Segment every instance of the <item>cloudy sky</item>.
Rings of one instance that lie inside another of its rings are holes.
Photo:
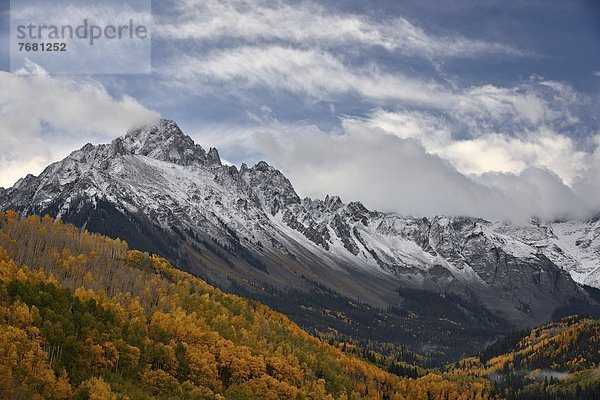
[[[404,0],[303,2],[214,0],[170,0],[153,2],[152,75],[52,76],[41,65],[24,65],[21,71],[11,72],[8,54],[8,2],[3,1],[0,58],[0,186],[9,186],[26,173],[39,173],[44,166],[88,142],[101,143],[123,134],[129,126],[161,116],[174,120],[202,146],[219,148],[222,158],[236,165],[266,160],[286,173],[301,196],[322,197],[326,194],[339,194],[344,201],[358,200],[375,209],[415,215],[462,214],[523,220],[535,215],[545,218],[589,215],[600,211],[600,5],[594,0],[462,1]]]

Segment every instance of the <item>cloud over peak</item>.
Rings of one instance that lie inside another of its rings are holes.
[[[266,158],[284,171],[302,196],[323,197],[327,194],[340,195],[345,201],[360,200],[373,209],[396,212],[403,215],[432,216],[437,214],[477,216],[490,219],[511,220],[517,223],[527,223],[533,215],[548,220],[565,217],[580,218],[589,216],[600,209],[600,202],[586,198],[588,193],[577,185],[569,186],[555,172],[544,166],[527,165],[514,171],[498,171],[493,168],[477,175],[461,172],[455,160],[451,160],[443,153],[436,154],[429,151],[418,137],[400,137],[380,128],[352,120],[344,121],[343,130],[338,132],[326,132],[314,126],[300,126],[265,120],[252,127],[233,126],[216,130],[212,127],[198,133],[199,137],[214,143],[221,139],[220,145],[226,155],[231,148],[242,144],[244,149],[252,148],[251,157],[257,160]],[[592,172],[585,168],[581,177],[593,177]]]
[[[88,141],[105,140],[124,133],[129,127],[157,118],[158,114],[145,108],[133,98],[127,96],[117,99],[110,95],[102,84],[92,79],[81,79],[77,80],[50,76],[39,65],[29,64],[27,69],[12,73],[0,71],[0,114],[0,171],[0,186],[9,186],[27,173],[39,173],[43,167],[68,153]]]
[[[563,16],[564,7],[547,6],[532,18],[499,1],[475,6],[453,3],[437,7],[423,7],[422,2],[404,2],[401,6],[385,1],[366,7],[360,1],[334,2],[263,0],[169,0],[155,3],[153,29],[153,75],[137,77],[56,78],[38,71],[32,75],[1,73],[0,83],[11,90],[0,93],[0,128],[4,132],[23,132],[24,141],[8,133],[0,137],[0,144],[7,150],[0,157],[5,185],[88,141],[100,142],[121,134],[141,119],[156,117],[151,107],[177,122],[206,147],[217,146],[223,157],[237,164],[265,159],[283,169],[303,195],[339,194],[348,200],[362,200],[371,208],[416,215],[457,214],[525,220],[534,214],[548,219],[568,215],[583,216],[600,211],[600,130],[597,114],[600,97],[577,82],[583,70],[590,88],[596,83],[597,67],[593,51],[574,51],[570,41],[556,36],[551,47],[546,36],[568,31],[559,21],[548,26],[544,16]]]

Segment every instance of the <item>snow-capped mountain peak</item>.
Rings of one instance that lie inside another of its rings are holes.
[[[181,131],[174,121],[161,120],[154,124],[135,128],[106,145],[87,145],[47,168],[39,177],[26,176],[12,188],[0,192],[0,209],[15,209],[24,213],[48,213],[92,230],[126,239],[132,246],[163,254],[201,276],[227,286],[232,280],[250,285],[302,288],[315,281],[351,298],[358,298],[381,307],[395,305],[398,300],[396,289],[400,286],[453,291],[475,296],[491,309],[500,310],[519,323],[546,320],[556,307],[584,294],[564,270],[580,280],[582,274],[600,274],[597,265],[599,256],[566,238],[566,229],[539,223],[519,228],[468,217],[417,218],[372,211],[359,202],[344,203],[338,196],[329,195],[322,199],[301,199],[282,172],[262,161],[251,167],[222,165],[218,151],[212,148],[207,152]],[[593,228],[577,233],[594,244]],[[599,280],[585,278],[585,282],[593,283]]]
[[[219,156],[215,149],[211,149],[208,155],[201,146],[194,143],[191,137],[185,135],[174,121],[161,119],[158,123],[134,128],[128,131],[125,136],[115,139],[110,146],[110,155],[140,155],[159,160],[174,163],[180,165],[190,165],[221,164]]]

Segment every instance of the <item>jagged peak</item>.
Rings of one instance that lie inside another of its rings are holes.
[[[148,124],[144,124],[133,127],[128,130],[125,136],[133,138],[155,134],[164,134],[181,136],[185,136],[175,121],[166,119],[160,119],[155,122]]]
[[[253,167],[249,168],[247,166],[244,162],[241,167],[240,172],[244,173],[251,173],[252,175],[265,177],[269,176],[281,178],[287,180],[284,174],[278,169],[272,166],[262,159],[261,161],[257,162]]]
[[[300,200],[291,183],[279,170],[271,166],[266,161],[260,161],[250,169],[243,163],[240,169],[242,177],[251,189],[258,197],[263,206],[270,214],[275,215],[280,210],[290,204],[299,204]]]
[[[87,142],[80,150],[81,151],[88,151],[92,150],[95,146],[91,143]]]
[[[324,200],[324,203],[328,208],[332,210],[336,210],[340,208],[344,205],[340,197],[335,195],[329,196],[327,194]]]
[[[128,131],[124,137],[119,138],[130,150],[139,151],[146,151],[151,150],[155,147],[161,145],[161,142],[174,141],[187,141],[193,145],[193,140],[188,136],[184,135],[178,125],[173,120],[160,119],[157,123],[142,125],[132,128]]]
[[[263,172],[266,172],[272,169],[274,169],[265,161],[263,161],[261,160],[252,167],[252,169]]]
[[[35,176],[31,174],[28,174],[24,177],[19,179],[13,186],[13,188],[18,189],[26,185],[30,182],[36,179],[36,177]]]
[[[348,204],[347,208],[358,213],[370,213],[370,211],[359,201],[353,201]]]
[[[126,135],[116,139],[111,144],[111,154],[118,155],[141,155],[150,157],[158,160],[170,162],[182,165],[213,163],[221,164],[218,152],[214,148],[210,160],[201,146],[195,143],[191,137],[183,133],[175,121],[165,119],[161,119],[153,124],[144,125],[133,128],[128,131]]]
[[[221,164],[221,160],[217,149],[212,147],[211,147],[208,152],[207,157],[208,161],[212,164]]]

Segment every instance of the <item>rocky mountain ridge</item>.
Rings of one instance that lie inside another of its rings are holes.
[[[440,291],[452,291],[480,302],[492,311],[498,311],[519,326],[547,320],[555,309],[575,299],[586,299],[586,292],[574,281],[600,287],[600,222],[596,220],[546,224],[536,221],[525,227],[467,217],[416,218],[369,210],[358,202],[345,203],[336,195],[321,199],[300,198],[289,181],[281,172],[264,162],[249,167],[244,164],[239,168],[223,164],[216,149],[205,150],[182,132],[173,121],[162,120],[154,125],[132,129],[124,136],[103,145],[87,145],[48,167],[37,177],[28,174],[11,188],[0,190],[0,209],[14,209],[24,214],[51,214],[90,230],[125,239],[134,247],[164,255],[193,273],[226,289],[234,282],[260,292],[266,288],[311,290],[322,285],[344,296],[382,308],[399,306],[402,301],[397,292],[398,286]]]

